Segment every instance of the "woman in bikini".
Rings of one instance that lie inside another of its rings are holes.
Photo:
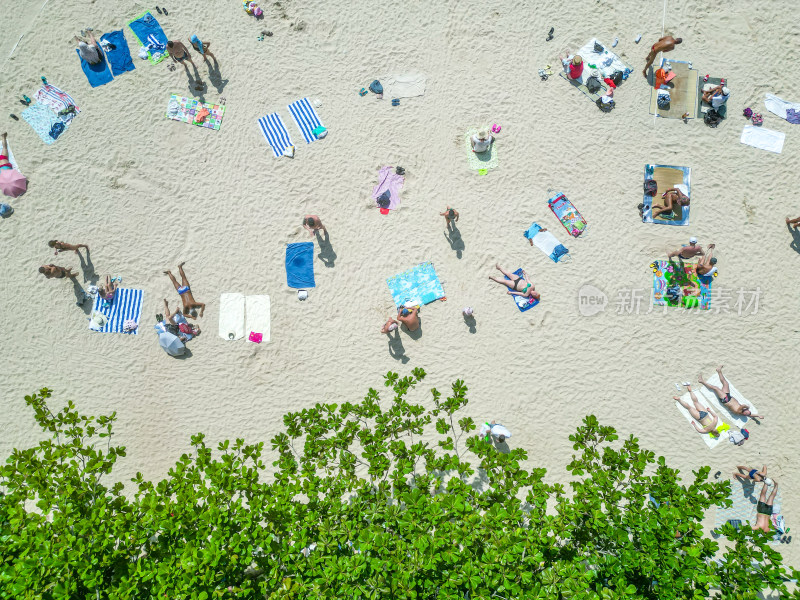
[[[48,247],[55,249],[56,256],[60,251],[73,251],[78,254],[80,248],[84,248],[89,251],[88,245],[82,244],[70,244],[60,241],[52,240],[48,242]]]
[[[523,276],[521,277],[504,270],[497,263],[495,267],[509,279],[503,279],[489,275],[490,279],[509,288],[507,293],[511,295],[515,295],[532,298],[537,301],[541,295],[535,291],[535,287],[529,280],[525,271],[522,271]]]
[[[698,400],[690,385],[686,385],[688,391],[692,400],[692,404],[683,401],[680,397],[674,396],[673,398],[684,407],[697,422],[693,421],[692,424],[699,434],[703,434],[710,433],[715,436],[719,436],[720,432],[716,428],[718,422],[718,418],[714,413],[710,407],[705,407],[705,411]],[[702,425],[702,428],[698,426],[697,421]]]
[[[768,484],[763,484],[759,500],[756,507],[757,515],[757,519],[756,524],[752,526],[752,530],[760,530],[770,534],[770,528],[771,518],[773,511],[773,505],[778,489],[778,482],[773,480],[773,486],[768,498],[767,496]]]
[[[170,270],[164,271],[169,277],[182,300],[183,304],[183,311],[184,315],[190,318],[196,318],[192,313],[192,309],[199,308],[199,317],[202,317],[206,304],[195,301],[191,292],[188,280],[182,267],[186,262],[181,262],[178,267],[182,279],[180,285]]]
[[[61,278],[68,277],[73,278],[77,276],[77,274],[72,272],[71,268],[65,268],[51,264],[42,266],[38,270],[39,273],[44,274],[46,278]]]
[[[741,465],[737,465],[737,470],[733,474],[734,479],[738,479],[744,482],[750,481],[759,482],[764,482],[767,478],[767,468],[765,464],[760,471]]]
[[[719,387],[711,385],[703,379],[701,373],[698,378],[699,383],[703,385],[714,393],[724,407],[734,414],[759,419],[763,419],[764,415],[757,415],[753,414],[749,406],[740,402],[732,397],[730,393],[730,387],[728,382],[722,373],[722,366],[716,369],[723,387]]]
[[[101,298],[109,304],[113,302],[116,292],[118,288],[116,281],[112,281],[111,277],[107,274],[105,278],[104,284],[99,287],[98,292]]]
[[[661,196],[664,200],[664,206],[652,206],[652,218],[655,218],[661,214],[675,211],[677,220],[682,218],[682,207],[690,204],[690,199],[686,192],[680,188],[685,186],[681,185],[668,190]],[[674,209],[681,209],[679,211]]]

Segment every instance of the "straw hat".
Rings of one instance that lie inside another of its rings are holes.
[[[484,140],[488,138],[488,133],[487,129],[483,128],[477,132],[477,135],[480,140]]]
[[[573,64],[576,65],[580,64],[582,63],[582,59],[580,55],[575,55],[572,60]]]

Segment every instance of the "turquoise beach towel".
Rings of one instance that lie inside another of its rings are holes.
[[[49,135],[51,128],[59,119],[55,112],[54,112],[44,105],[36,102],[20,113],[23,119],[29,124],[44,143],[50,145],[57,141]]]
[[[395,304],[399,308],[409,302],[413,304],[425,305],[444,297],[445,293],[431,262],[424,262],[402,273],[387,279],[387,284]]]

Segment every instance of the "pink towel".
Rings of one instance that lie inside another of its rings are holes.
[[[404,176],[396,174],[394,167],[386,166],[380,169],[378,176],[379,183],[374,189],[372,195],[373,199],[376,199],[388,189],[390,192],[390,203],[388,207],[389,210],[394,210],[399,206],[400,202],[399,192],[404,183]]]

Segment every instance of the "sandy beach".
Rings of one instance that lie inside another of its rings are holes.
[[[639,441],[686,473],[705,464],[728,478],[737,465],[766,466],[780,484],[787,525],[800,528],[800,479],[792,375],[798,368],[800,234],[791,235],[783,219],[800,216],[800,129],[764,109],[766,92],[800,103],[800,87],[785,55],[800,39],[800,23],[783,17],[793,5],[782,0],[735,8],[728,3],[579,1],[566,12],[559,2],[366,3],[286,0],[262,5],[265,19],[256,21],[236,2],[174,2],[167,17],[140,3],[120,0],[91,4],[67,1],[23,4],[0,24],[0,118],[29,191],[10,203],[16,212],[1,222],[0,346],[3,350],[0,455],[29,445],[40,435],[23,397],[44,386],[54,390],[54,407],[71,399],[87,414],[117,413],[119,441],[128,448],[117,477],[163,477],[197,431],[214,440],[267,441],[282,428],[282,414],[319,403],[359,399],[388,372],[423,367],[440,391],[460,377],[469,385],[469,414],[478,422],[495,419],[513,431],[512,443],[557,481],[573,452],[568,437],[588,413]],[[651,87],[641,73],[648,49],[663,33],[684,38],[669,57],[729,82],[728,118],[714,130],[697,120],[655,118],[649,111]],[[708,447],[674,405],[675,383],[711,376],[720,364],[731,383],[767,417],[750,425],[747,444]],[[714,244],[719,270],[709,311],[652,307],[653,263],[691,238]],[[88,309],[76,306],[76,289],[69,280],[45,279],[36,269],[50,262],[79,271],[75,285],[84,288],[107,274],[123,277],[121,287],[144,290],[139,335],[103,334],[88,330]],[[559,57],[594,38],[608,44],[634,71],[615,93],[616,108],[607,115],[559,76]],[[198,92],[183,71],[137,58],[139,45],[126,23],[150,9],[170,39],[208,39],[220,65],[216,74],[193,52],[204,89]],[[385,279],[432,260],[447,297],[421,308],[422,332],[389,344],[379,328],[396,310]],[[691,166],[691,215],[688,227],[644,224],[638,214],[645,164]],[[184,262],[195,298],[207,305],[189,358],[175,360],[163,352],[152,329],[166,297],[173,308],[180,300],[164,271]],[[136,68],[97,88],[89,87],[72,38],[89,25],[99,34],[123,29]],[[73,96],[81,111],[57,142],[46,146],[22,118],[18,99],[39,89],[41,76]],[[261,344],[224,340],[217,334],[221,293],[271,296],[271,340]],[[300,221],[309,212],[323,218],[332,251],[315,246],[315,286],[304,303],[286,283],[285,244],[312,240]],[[226,106],[218,132],[164,117],[172,93]],[[499,165],[483,176],[469,168],[463,140],[468,129],[497,123],[503,127],[495,142]],[[521,314],[503,288],[488,279],[497,263],[510,270],[524,268],[542,295],[539,305]],[[425,74],[425,93],[395,105],[358,90],[376,79],[403,73]],[[787,134],[781,154],[770,153],[740,143],[745,106],[763,114],[764,127]],[[380,167],[399,165],[407,170],[399,209],[382,216],[371,197]],[[258,118],[279,111],[296,144],[295,158],[276,158],[257,127]],[[285,107],[307,96],[330,134],[307,145]],[[572,239],[546,205],[555,192],[564,192],[590,224],[582,236]],[[522,236],[533,221],[549,229],[569,250],[571,261],[554,263]],[[447,204],[458,209],[462,248],[449,243],[441,215]],[[90,266],[69,251],[54,257],[48,239],[90,245]],[[800,564],[797,542],[775,546],[792,566]],[[603,309],[590,316],[580,298],[594,297]],[[477,323],[471,331],[460,313],[473,306]],[[536,73],[548,64],[556,73],[545,82]]]

